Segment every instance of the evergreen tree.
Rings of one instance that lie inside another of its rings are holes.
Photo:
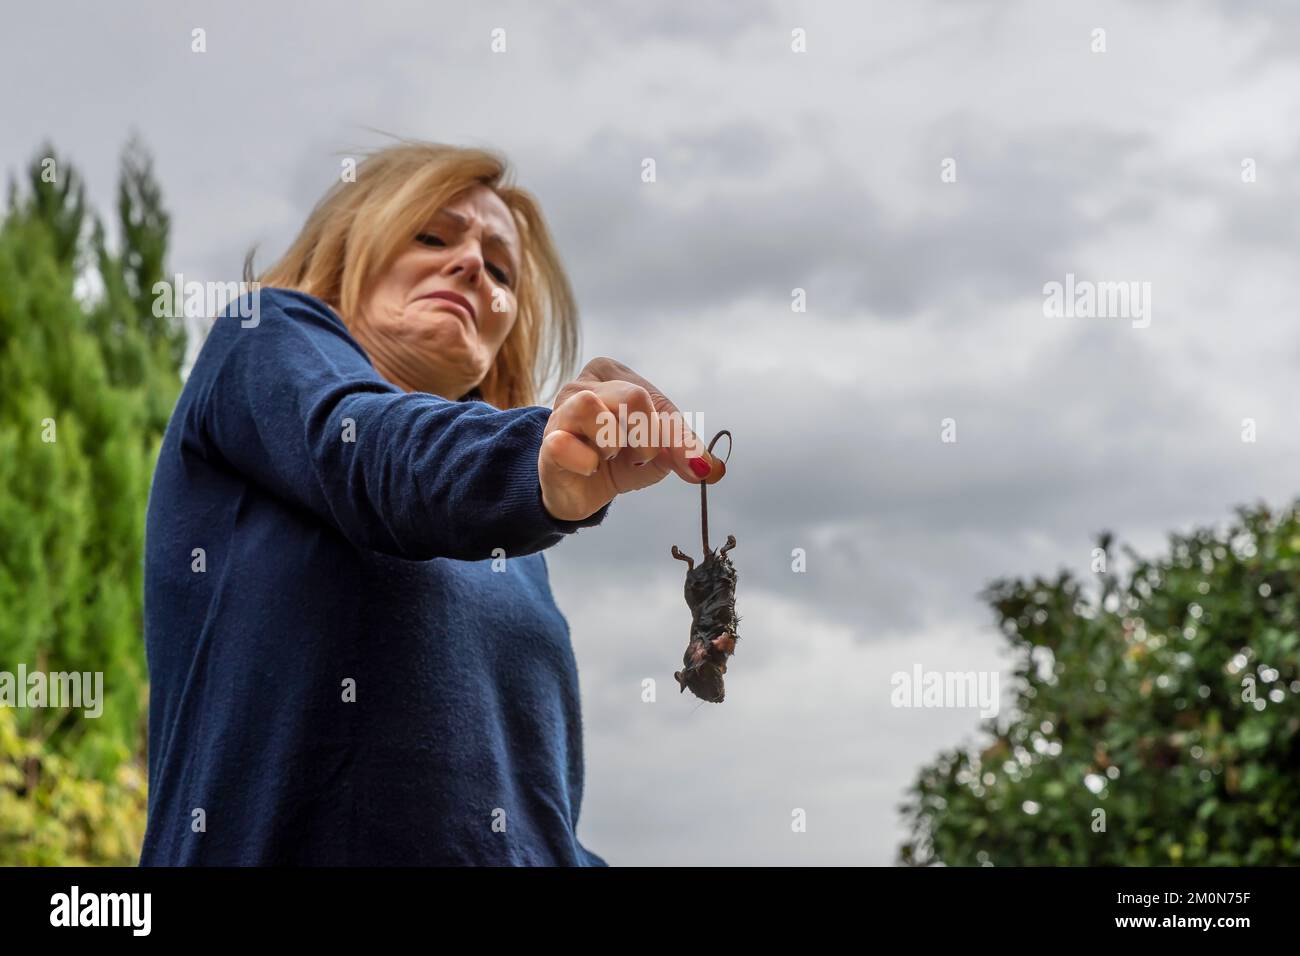
[[[85,188],[76,170],[46,146],[28,167],[25,193],[12,186],[0,230],[0,459],[0,670],[103,672],[103,716],[89,719],[79,710],[13,709],[11,738],[77,773],[112,785],[125,765],[142,759],[147,693],[142,634],[144,514],[157,448],[179,390],[185,335],[179,320],[153,314],[154,283],[163,279],[169,223],[146,151],[133,139],[123,154],[117,209],[120,248],[112,252],[97,215],[87,231]],[[18,786],[0,759],[0,862],[4,862],[5,837],[13,837],[3,808],[54,791],[26,775]],[[99,290],[90,297],[76,293],[89,277]]]

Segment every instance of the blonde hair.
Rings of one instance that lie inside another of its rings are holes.
[[[348,323],[372,282],[378,279],[438,209],[480,183],[492,189],[510,210],[521,238],[520,265],[515,287],[518,308],[516,321],[478,389],[485,401],[501,409],[537,404],[539,390],[553,373],[560,383],[572,378],[579,350],[578,311],[574,295],[536,198],[513,184],[513,172],[505,158],[490,150],[401,139],[399,144],[372,151],[357,165],[355,182],[336,182],[318,202],[284,256],[255,278],[263,286],[296,289],[327,302]],[[244,264],[244,280],[254,282],[251,250]]]

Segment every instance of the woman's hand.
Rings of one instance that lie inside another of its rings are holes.
[[[674,471],[687,483],[716,482],[726,473],[722,461],[709,455],[704,442],[686,425],[680,410],[653,385],[626,366],[605,356],[588,362],[576,379],[560,389],[544,432],[538,466],[544,507],[556,519],[582,521],[619,494],[648,487]],[[625,406],[625,423],[619,423],[619,405]],[[652,433],[649,422],[658,419],[658,434]],[[637,418],[645,423],[638,436]]]

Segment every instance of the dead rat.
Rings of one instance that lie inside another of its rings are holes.
[[[733,654],[739,637],[737,625],[740,619],[735,612],[736,569],[726,554],[736,546],[735,535],[728,535],[726,542],[717,552],[711,551],[708,541],[707,484],[701,482],[701,506],[703,557],[697,568],[693,559],[674,545],[671,550],[672,556],[688,563],[684,594],[693,615],[688,644],[683,659],[683,670],[673,673],[682,693],[689,687],[700,700],[721,703],[725,697],[724,680],[727,658]],[[730,456],[732,437],[729,431],[723,430],[714,436],[708,447],[710,455],[719,438],[725,434],[729,440],[728,460]]]

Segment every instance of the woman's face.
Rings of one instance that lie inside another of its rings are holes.
[[[414,235],[386,273],[373,283],[352,323],[352,331],[383,377],[404,390],[428,392],[455,400],[482,382],[516,319],[520,242],[514,219],[505,203],[487,186],[477,186],[445,206]],[[467,313],[448,298],[468,304]]]

